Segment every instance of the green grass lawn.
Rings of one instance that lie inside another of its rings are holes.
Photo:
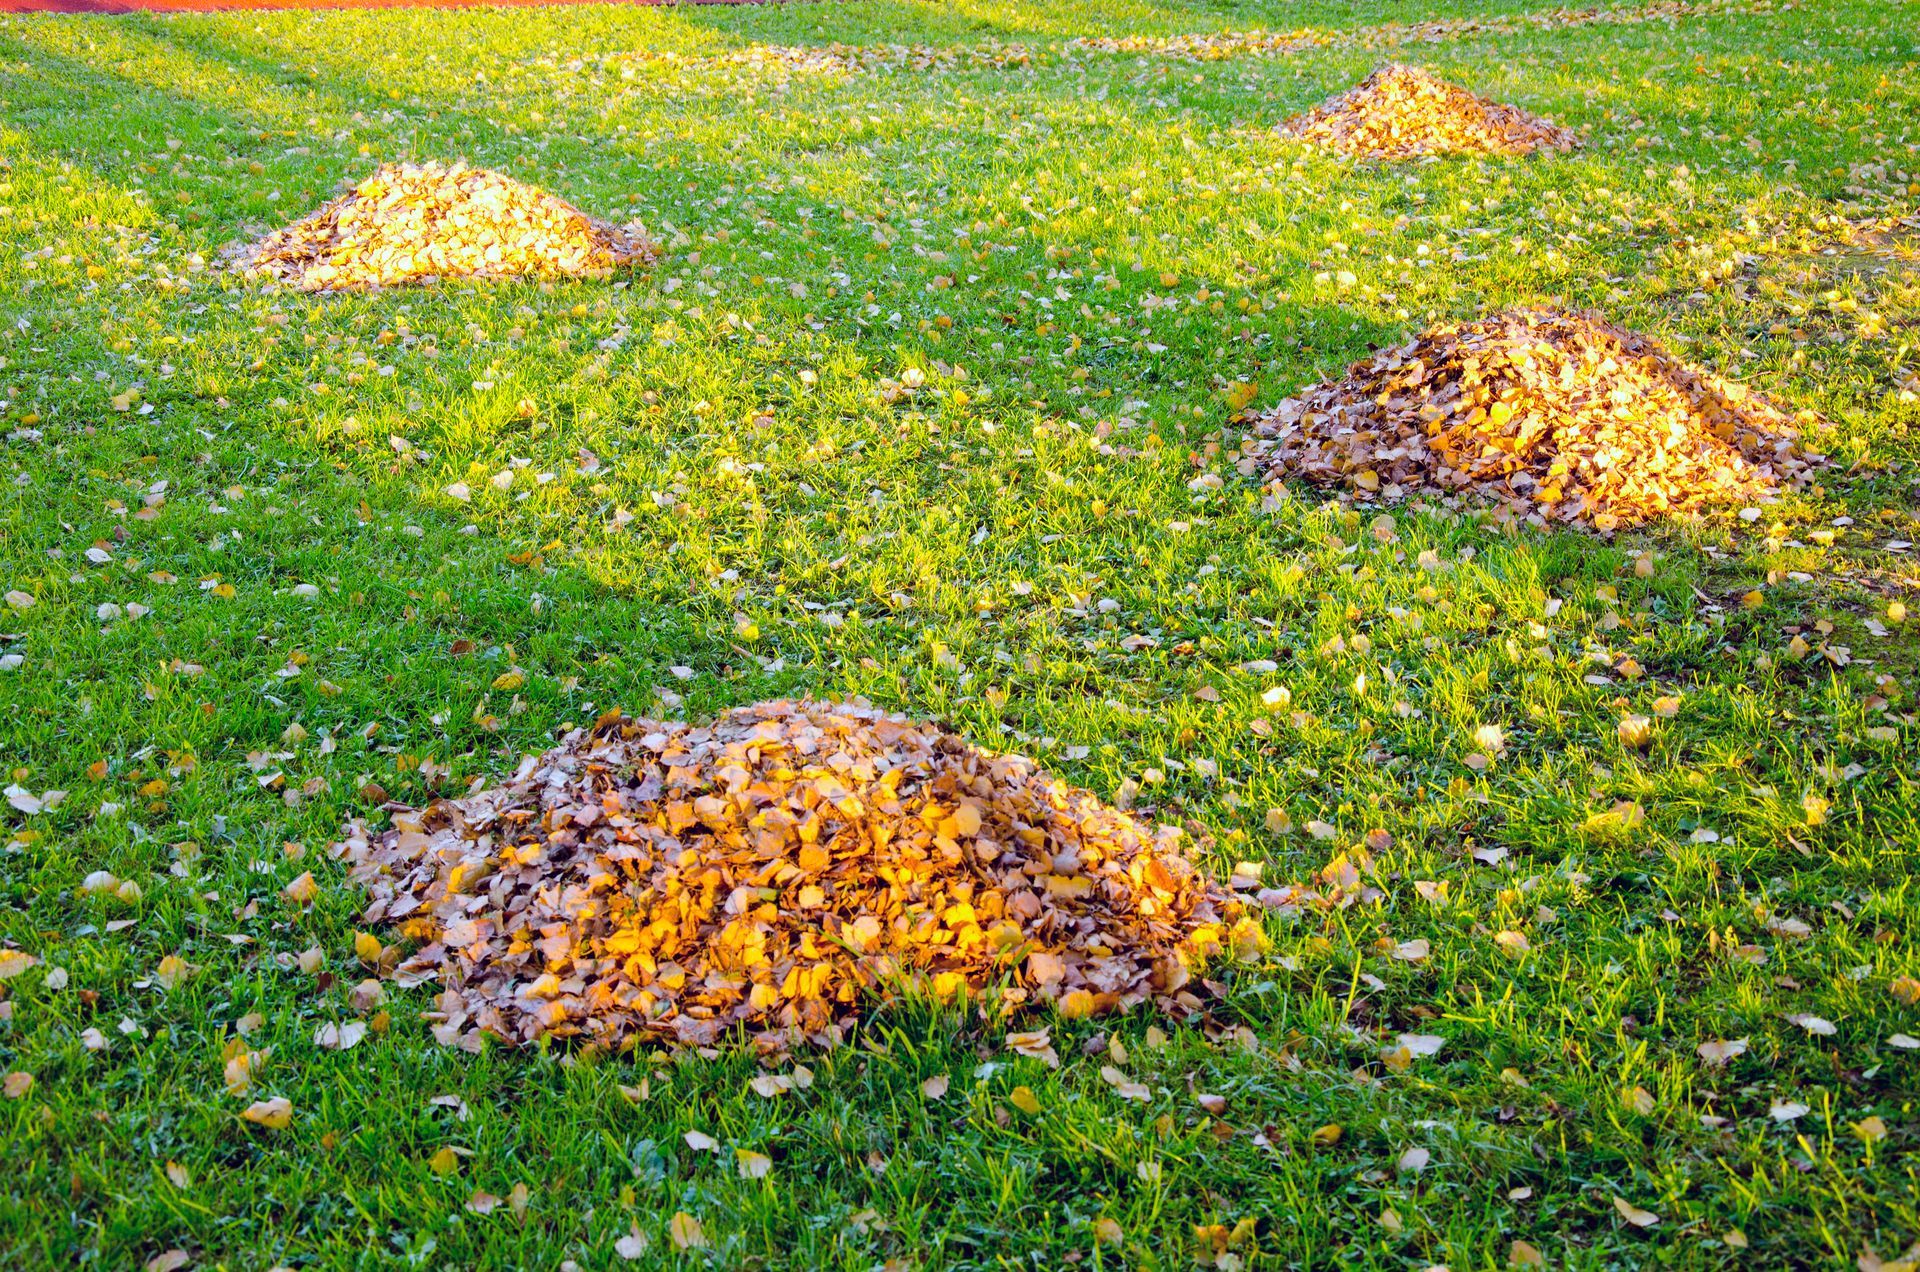
[[[1557,1266],[1878,1266],[1920,1238],[1920,907],[1912,876],[1920,830],[1920,564],[1920,227],[1920,91],[1920,3],[1806,0],[1547,29],[1511,21],[1402,47],[1383,22],[1525,12],[1512,3],[864,2],[840,5],[0,19],[0,757],[0,939],[40,961],[0,983],[0,1074],[0,1183],[0,1265],[128,1269],[174,1249],[202,1267],[1139,1267]],[[462,790],[609,707],[682,717],[781,694],[854,695],[951,726],[1189,831],[1197,861],[1304,882],[1345,851],[1384,897],[1329,914],[1269,915],[1273,943],[1203,1023],[1056,1021],[1057,1072],[963,1014],[891,1009],[784,1095],[757,1095],[753,1058],[443,1050],[420,1017],[432,994],[388,987],[385,1026],[345,1052],[317,1046],[320,1026],[354,1019],[356,893],[326,851],[349,815]],[[1266,406],[1433,319],[1543,298],[1593,306],[1822,419],[1823,484],[1756,511],[1604,538],[1403,507],[1393,527],[1302,489],[1271,507],[1234,466],[1243,381]],[[612,283],[471,285],[319,298],[248,287],[219,266],[220,249],[303,213],[380,162],[410,157],[496,166],[661,238],[658,267]],[[1271,126],[1397,55],[1588,133],[1571,157],[1356,166],[1274,138]],[[965,57],[839,74],[710,56],[760,45],[1026,45],[1023,66]],[[1311,52],[1206,60],[1069,47],[1074,37],[1259,29],[1329,32]],[[224,1047],[270,1048],[243,1096],[224,1087]],[[1099,1074],[1119,1054],[1152,1098],[1125,1100]],[[290,1099],[284,1130],[241,1121],[249,1100]],[[1384,1062],[1402,1032],[1445,1039],[1409,1065]],[[1629,713],[1655,720],[1644,751],[1616,737]],[[282,890],[310,870],[319,894],[305,909]],[[764,1178],[741,1178],[736,1149],[772,1158]],[[675,1243],[683,1213],[708,1244]]]

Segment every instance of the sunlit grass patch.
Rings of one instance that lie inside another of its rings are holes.
[[[1184,1265],[1614,1263],[1892,1259],[1920,1235],[1913,1199],[1915,724],[1915,292],[1902,245],[1916,208],[1915,53],[1899,6],[1821,3],[1540,28],[1529,5],[1215,7],[889,5],[231,15],[0,23],[0,701],[7,801],[0,818],[1,1115],[14,1172],[0,1233],[9,1266],[136,1265],[179,1248],[198,1265],[499,1264]],[[1036,762],[1181,834],[1204,869],[1335,891],[1352,904],[1272,908],[1263,957],[1231,972],[1206,1020],[997,1020],[919,1000],[881,1012],[847,1048],[767,1068],[737,1048],[680,1058],[436,1045],[432,989],[382,983],[390,946],[328,850],[348,818],[467,792],[612,708],[684,719],[794,694],[871,700]],[[1430,324],[1540,300],[1599,309],[1700,365],[1816,416],[1827,471],[1779,500],[1611,535],[1539,530],[1427,499],[1383,510],[1262,485],[1239,464],[1248,419]],[[388,161],[484,164],[649,232],[663,258],[631,277],[310,296],[245,282],[218,257]],[[1581,131],[1571,155],[1380,164],[1329,158],[1273,128],[1374,69],[1384,23],[1492,17],[1392,54]],[[1289,27],[1338,36],[1280,55],[1195,58],[1177,41]],[[871,52],[814,75],[752,55],[839,45]],[[1047,1026],[1058,1069],[1006,1032]]]

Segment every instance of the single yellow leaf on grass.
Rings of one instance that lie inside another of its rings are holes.
[[[428,1165],[435,1174],[448,1177],[458,1171],[458,1159],[450,1146],[443,1146],[428,1159]]]
[[[288,900],[303,907],[310,904],[317,897],[318,887],[313,875],[310,871],[304,872],[289,883],[282,891],[282,895]]]
[[[1545,1267],[1544,1256],[1534,1245],[1522,1240],[1514,1240],[1510,1247],[1508,1261],[1509,1267]]]
[[[0,950],[0,982],[9,979],[35,966],[39,961],[36,957],[17,950]]]
[[[745,1149],[736,1149],[736,1166],[739,1177],[745,1179],[759,1179],[768,1176],[772,1166],[772,1159],[764,1154]]]
[[[241,1114],[245,1119],[270,1129],[283,1129],[290,1124],[293,1110],[291,1102],[282,1096],[254,1102]]]
[[[1652,720],[1645,715],[1633,714],[1623,718],[1618,722],[1616,730],[1617,738],[1623,747],[1633,750],[1643,749],[1650,744],[1653,734]]]
[[[230,1057],[224,1062],[223,1075],[226,1090],[231,1096],[246,1093],[251,1081],[252,1055],[243,1051]]]
[[[354,936],[354,951],[359,958],[368,963],[378,963],[384,951],[381,942],[370,933],[360,932]]]
[[[1344,1130],[1339,1124],[1326,1124],[1316,1129],[1312,1134],[1311,1139],[1314,1145],[1322,1147],[1330,1147],[1339,1141]]]
[[[1660,1223],[1660,1217],[1654,1213],[1637,1207],[1617,1195],[1612,1201],[1617,1212],[1629,1223],[1643,1229]]]
[[[1122,1242],[1124,1235],[1121,1227],[1113,1218],[1103,1217],[1095,1221],[1093,1228],[1096,1241],[1103,1245],[1117,1245]]]
[[[1037,1115],[1041,1110],[1041,1105],[1034,1091],[1026,1085],[1018,1085],[1010,1093],[1009,1098],[1011,1103],[1022,1112],[1031,1115]]]
[[[176,955],[168,955],[161,959],[153,979],[164,988],[173,989],[185,978],[189,971],[188,964]]]
[[[670,1235],[675,1246],[680,1249],[705,1248],[709,1246],[709,1242],[698,1219],[683,1211],[675,1214],[670,1222]]]

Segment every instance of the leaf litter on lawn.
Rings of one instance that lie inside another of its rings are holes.
[[[1407,64],[1391,63],[1373,72],[1361,84],[1278,126],[1279,134],[1358,158],[1397,159],[1446,154],[1524,155],[1544,150],[1567,153],[1582,144],[1578,134],[1517,107],[1493,101]]]
[[[355,289],[468,277],[604,277],[619,269],[653,260],[657,249],[638,227],[611,225],[537,188],[491,170],[429,164],[385,164],[343,196],[235,254],[235,267],[310,291]]]
[[[1345,377],[1280,403],[1257,419],[1241,459],[1242,472],[1347,488],[1363,500],[1399,501],[1418,491],[1477,496],[1506,506],[1518,515],[1606,531],[1668,515],[1768,498],[1782,486],[1800,485],[1823,458],[1803,450],[1790,417],[1757,393],[1675,358],[1654,340],[1616,326],[1597,313],[1536,307],[1465,323],[1443,324],[1352,366]]]
[[[1150,1004],[1178,1018],[1195,1014],[1217,987],[1199,977],[1211,958],[1255,955],[1264,943],[1254,909],[1302,901],[1295,888],[1241,895],[1206,879],[1181,855],[1177,828],[1151,828],[1013,755],[994,755],[944,730],[866,707],[782,700],[734,709],[708,725],[651,722],[609,713],[491,788],[396,813],[385,832],[355,820],[336,849],[372,896],[365,921],[394,926],[418,947],[393,972],[400,983],[439,982],[435,1032],[444,1043],[478,1046],[480,1030],[516,1043],[556,1034],[614,1047],[644,1039],[704,1047],[743,1027],[764,1051],[840,1041],[866,1001],[914,989],[942,998],[995,992],[995,1011],[1047,1000],[1069,1018]]]

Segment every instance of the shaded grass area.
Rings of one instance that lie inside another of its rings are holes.
[[[1818,5],[1216,61],[1062,51],[1071,37],[1267,27],[1349,29],[1522,6],[859,5],[5,21],[0,27],[0,402],[0,589],[33,599],[0,612],[0,750],[25,802],[6,811],[0,937],[43,962],[5,982],[0,1070],[34,1078],[0,1113],[13,1170],[0,1190],[0,1250],[9,1266],[129,1266],[178,1247],[202,1264],[902,1266],[1503,1266],[1524,1241],[1555,1266],[1847,1261],[1919,1240],[1913,1149],[1916,921],[1913,605],[1916,272],[1886,246],[1916,210],[1914,5]],[[431,995],[389,989],[383,1028],[346,1053],[318,1047],[317,1027],[354,1018],[356,896],[324,852],[347,815],[464,789],[610,706],[683,715],[800,692],[864,696],[1040,758],[1064,776],[1189,829],[1198,861],[1304,880],[1344,851],[1385,899],[1328,915],[1272,916],[1273,944],[1204,1023],[1061,1022],[1059,1071],[1013,1055],[966,1013],[900,1006],[778,1099],[754,1093],[752,1059],[444,1051],[418,1017]],[[1607,539],[1508,530],[1461,510],[1350,510],[1302,490],[1270,511],[1234,466],[1242,382],[1266,405],[1431,318],[1549,297],[1593,305],[1821,418],[1829,475],[1773,507]],[[320,298],[259,292],[218,270],[221,248],[309,209],[343,180],[393,159],[463,158],[539,182],[597,214],[640,217],[669,247],[658,268],[613,285],[495,285]],[[1274,139],[1269,127],[1395,54],[1589,132],[1590,148],[1566,159],[1355,167]],[[759,44],[968,44],[1028,42],[1032,65],[818,74],[700,57]],[[224,1052],[243,1025],[266,1057],[243,1096],[224,1089]],[[280,1132],[237,1117],[266,1095],[294,1103]],[[1436,1056],[1392,1061],[1401,1033],[1443,1037]],[[96,870],[136,884],[138,899],[81,892]],[[1149,1084],[1151,1101],[1120,1099],[1102,1063]],[[1617,739],[1628,714],[1654,719],[1645,751]],[[525,1213],[467,1205],[525,1184]],[[677,1246],[673,1215],[697,1218],[709,1248]],[[766,1178],[741,1178],[735,1148],[772,1157]],[[1698,1045],[1738,1038],[1746,1053],[1715,1066]],[[303,908],[281,891],[311,869],[319,896]]]

